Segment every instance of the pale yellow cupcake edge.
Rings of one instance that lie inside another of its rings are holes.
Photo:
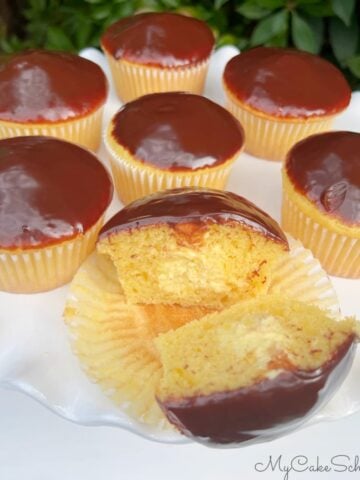
[[[98,233],[103,223],[104,215],[102,215],[100,219],[85,233],[74,238],[48,247],[30,249],[21,251],[0,250],[0,291],[4,291],[12,293],[34,293],[47,291],[63,285],[67,283],[71,280],[81,264],[94,248],[97,239]]]
[[[101,134],[103,111],[103,106],[95,111],[83,117],[55,123],[25,123],[11,122],[0,120],[0,139],[12,138],[22,136],[49,136],[54,137],[77,144],[84,147],[88,148],[93,151],[97,151],[100,145],[101,139]]]
[[[121,101],[125,103],[147,94],[162,92],[177,91],[182,91],[200,94],[203,92],[205,80],[209,63],[209,59],[195,65],[171,68],[167,67],[156,67],[143,65],[132,63],[122,59],[116,59],[108,52],[103,48],[106,57],[111,71],[112,77],[117,94]]]
[[[151,167],[136,161],[128,151],[112,139],[110,131],[111,123],[104,137],[104,143],[107,150],[114,179],[115,189],[121,201],[126,204],[134,200],[156,192],[165,190],[192,186],[197,187],[205,187],[223,190],[227,183],[233,164],[241,154],[242,150],[241,148],[234,156],[218,166],[200,169],[193,171],[177,172],[165,171]]]
[[[299,141],[311,135],[331,130],[335,116],[327,116],[300,120],[278,119],[259,113],[242,106],[241,102],[236,99],[224,85],[226,97],[226,108],[239,120],[243,127],[245,132],[245,151],[252,155],[269,160],[279,161],[284,160],[291,147]]]

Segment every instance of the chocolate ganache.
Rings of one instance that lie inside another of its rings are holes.
[[[247,200],[233,193],[218,190],[194,188],[180,188],[150,195],[142,199],[132,202],[116,214],[105,224],[100,233],[100,239],[118,232],[153,225],[165,224],[175,226],[182,223],[209,224],[213,223],[224,224],[235,222],[241,224],[245,227],[258,232],[276,241],[288,246],[287,239],[278,224],[271,217]]]
[[[360,226],[360,133],[337,131],[339,132],[329,132],[312,136],[300,142],[291,149],[286,160],[286,173],[297,192],[304,195],[321,211],[351,226]]]
[[[161,407],[171,423],[188,436],[202,443],[210,443],[226,444],[246,442],[250,444],[259,441],[271,440],[291,431],[306,420],[308,416],[324,404],[335,392],[345,377],[352,363],[356,347],[352,337],[343,344],[326,364],[314,371],[285,371],[272,379],[265,379],[254,385],[227,392],[221,392],[203,396],[199,395],[190,398],[158,400]]]
[[[173,67],[187,66],[207,60],[211,53],[214,45],[214,37],[211,30],[204,22],[190,17],[172,13],[142,13],[122,19],[109,27],[101,38],[102,47],[117,59],[121,59],[150,66]]]
[[[282,118],[305,118],[336,114],[349,104],[351,91],[342,73],[333,65],[320,57],[301,51],[283,48],[265,47],[259,47],[247,51],[231,59],[224,70],[224,79],[225,85],[236,98],[250,108],[265,114]]]
[[[48,246],[73,238],[84,233],[98,221],[111,201],[113,188],[110,178],[105,168],[92,153],[74,144],[47,137],[19,137],[0,141],[0,249],[25,249]]]
[[[115,116],[112,121],[111,134],[113,139],[131,153],[137,160],[164,170],[176,171],[187,170],[193,170],[216,166],[228,160],[240,151],[244,142],[244,132],[239,122],[226,110],[212,101],[200,96],[186,93],[172,92],[146,95],[125,105]]]
[[[15,122],[47,123],[65,121],[91,113],[102,106],[106,99],[108,88],[106,78],[100,67],[94,63],[78,56],[66,53],[36,50],[29,51],[0,57],[0,120]]]

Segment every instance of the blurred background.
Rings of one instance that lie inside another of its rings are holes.
[[[31,48],[43,48],[76,52],[87,46],[99,47],[99,37],[107,26],[120,18],[142,11],[172,11],[193,16],[205,21],[212,27],[217,39],[217,46],[232,44],[243,50],[257,45],[290,46],[323,56],[337,65],[345,74],[353,89],[360,89],[360,1],[356,0],[207,0],[201,1],[177,0],[0,0],[0,51],[4,54]]]

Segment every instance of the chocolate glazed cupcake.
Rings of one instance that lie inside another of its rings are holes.
[[[78,56],[67,53],[36,50],[32,50],[8,56],[2,56],[0,60],[0,138],[28,135],[46,135],[56,137],[76,143],[94,150],[98,149],[101,137],[101,126],[103,106],[107,97],[107,83],[105,75],[99,66],[92,62]]]
[[[92,250],[106,210],[111,200],[113,188],[109,175],[104,167],[92,153],[76,145],[49,137],[34,136],[0,140],[0,290],[19,293],[29,293],[49,290],[64,284],[70,280],[81,263]]]
[[[225,187],[232,165],[241,152],[244,141],[243,129],[237,120],[221,106],[201,96],[177,92],[147,95],[125,105],[114,117],[110,123],[105,136],[105,144],[108,149],[117,192],[121,200],[126,203],[154,192],[169,189],[188,186],[199,186],[221,189]]]
[[[312,250],[328,273],[349,278],[360,278],[360,133],[338,131],[315,135],[304,140],[293,147],[287,157],[283,172],[283,192],[282,223],[285,230],[303,242],[306,247]]]
[[[246,151],[256,156],[274,160],[283,160],[289,149],[297,142],[310,135],[330,130],[335,116],[342,112],[348,106],[351,96],[351,90],[341,72],[329,62],[317,56],[306,52],[283,48],[258,47],[240,54],[229,61],[224,71],[223,82],[227,100],[227,107],[244,126],[246,137]]]
[[[101,39],[101,44],[109,62],[118,95],[123,102],[127,102],[145,94],[158,92],[175,91],[187,91],[195,93],[202,93],[210,55],[214,46],[214,37],[210,28],[203,22],[194,18],[172,13],[142,13],[121,20],[112,25],[106,30]]]

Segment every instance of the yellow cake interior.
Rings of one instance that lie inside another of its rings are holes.
[[[153,225],[109,235],[98,243],[98,252],[109,255],[116,267],[123,291],[129,303],[142,304],[172,304],[184,306],[200,305],[211,308],[220,308],[267,291],[269,284],[271,272],[287,250],[286,244],[277,242],[240,224],[205,224],[185,223],[173,227],[168,224],[162,225]]]
[[[163,399],[174,399],[234,390],[255,384],[266,378],[273,378],[285,370],[301,370],[310,371],[318,368],[330,360],[340,346],[354,335],[357,328],[355,320],[351,318],[340,320],[330,317],[328,313],[316,307],[275,295],[269,295],[238,303],[218,313],[214,313],[158,336],[154,341],[160,356],[163,372],[158,391],[158,398]]]

